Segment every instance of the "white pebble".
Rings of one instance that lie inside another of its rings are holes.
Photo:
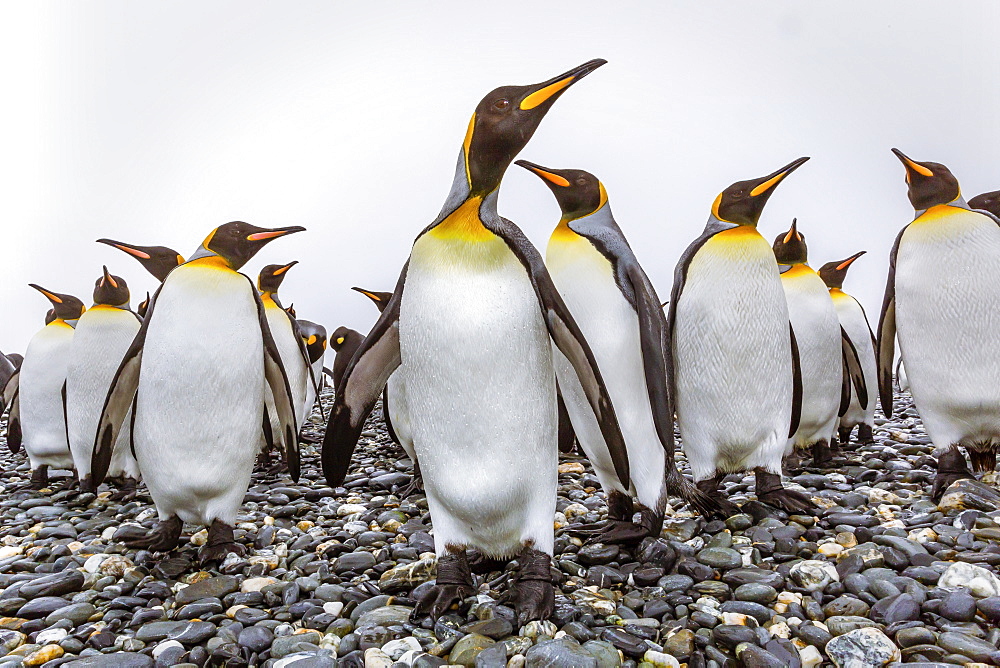
[[[165,640],[156,645],[152,652],[153,658],[158,658],[162,653],[168,649],[175,647],[183,649],[184,647],[178,640]]]

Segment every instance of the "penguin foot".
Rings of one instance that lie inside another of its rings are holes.
[[[465,549],[440,557],[437,566],[437,577],[434,586],[430,587],[418,598],[417,603],[411,615],[411,622],[428,615],[435,621],[453,606],[460,605],[463,600],[473,594],[475,589],[473,580]]]
[[[114,481],[115,488],[111,493],[110,499],[121,502],[127,502],[133,500],[137,495],[137,487],[138,481],[128,476],[124,476]]]
[[[873,431],[872,426],[862,423],[858,425],[857,439],[859,443],[866,444],[874,442]]]
[[[206,544],[199,549],[199,561],[203,564],[215,561],[222,562],[229,553],[234,553],[238,556],[243,556],[247,553],[244,546],[235,542],[234,531],[232,526],[215,518],[209,528]]]
[[[42,465],[32,471],[29,487],[29,489],[36,490],[40,490],[48,486],[49,479],[48,474],[48,465]]]
[[[838,428],[838,438],[839,442],[845,445],[850,443],[850,439],[853,428],[840,427],[842,428]],[[861,427],[859,424],[858,440],[861,440]]]
[[[798,472],[802,471],[805,467],[806,456],[798,449],[793,449],[793,451],[783,458],[782,463],[783,471],[787,473]]]
[[[158,522],[146,535],[136,538],[123,540],[126,546],[138,549],[144,549],[154,552],[168,552],[173,550],[177,547],[183,526],[183,523],[179,517],[174,516],[168,519]]]
[[[89,474],[80,479],[79,484],[80,492],[81,494],[94,493],[96,492],[96,486],[93,482],[92,476]]]
[[[833,464],[832,449],[826,440],[822,440],[813,444],[812,449],[812,466],[819,468],[828,467]]]
[[[409,483],[403,488],[397,492],[399,498],[404,499],[415,493],[424,491],[424,487],[420,470],[419,464],[415,462],[414,465],[414,472]]]
[[[972,468],[975,473],[984,473],[994,471],[996,467],[997,454],[995,450],[979,451],[969,448],[969,457],[972,464]]]
[[[554,611],[554,589],[551,579],[551,556],[528,546],[518,557],[519,568],[512,585],[510,597],[514,604],[518,625],[522,626],[531,621],[548,619]]]
[[[566,532],[579,537],[587,537],[586,544],[637,544],[649,535],[649,528],[629,520],[608,519],[604,524],[594,525],[587,525],[578,529]]]
[[[721,496],[718,492],[720,477],[718,475],[710,481],[710,485],[699,485],[693,484],[678,473],[667,475],[666,486],[669,493],[680,497],[690,506],[708,519],[715,517],[725,519],[740,512],[739,507]],[[662,515],[658,522],[658,527],[647,536],[658,536],[662,527]]]
[[[303,432],[299,435],[298,439],[300,443],[313,444],[317,444],[322,442],[321,438],[307,434]]]
[[[974,479],[972,472],[968,467],[964,456],[956,445],[939,457],[937,465],[938,472],[934,481],[931,498],[934,502],[939,502],[950,485],[960,479]]]
[[[755,471],[755,489],[758,501],[771,505],[789,513],[795,514],[814,511],[816,507],[807,494],[783,487],[780,475],[772,473],[758,467]]]

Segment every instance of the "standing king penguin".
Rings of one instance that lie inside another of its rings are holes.
[[[354,355],[360,347],[365,337],[359,332],[344,326],[339,326],[330,337],[330,346],[336,353],[331,374],[335,389],[339,386],[348,366]]]
[[[215,229],[186,263],[171,271],[157,291],[142,326],[122,361],[107,397],[98,427],[92,465],[95,486],[105,478],[119,432],[134,398],[135,406],[130,424],[134,451],[160,520],[152,531],[128,541],[132,546],[163,552],[175,548],[184,522],[210,525],[208,540],[199,553],[204,561],[220,559],[228,552],[242,552],[242,547],[234,542],[233,523],[249,483],[264,418],[265,377],[272,392],[281,426],[273,438],[284,446],[291,476],[297,480],[299,470],[295,410],[279,352],[269,330],[262,301],[251,280],[237,271],[271,240],[304,229],[300,227],[265,229],[242,222],[230,222]]]
[[[684,251],[675,270],[668,316],[668,332],[673,344],[673,364],[668,366],[683,445],[697,485],[706,493],[716,495],[723,474],[751,470],[755,471],[757,499],[790,512],[805,512],[814,507],[810,499],[800,492],[783,488],[781,481],[782,458],[788,441],[798,428],[802,394],[798,355],[780,275],[771,247],[757,230],[758,218],[775,187],[809,158],[801,158],[767,176],[733,184],[717,196],[703,234]]]
[[[77,324],[71,347],[66,386],[67,429],[70,448],[82,491],[92,493],[95,489],[90,471],[95,437],[105,398],[120,364],[140,328],[141,320],[129,309],[130,294],[126,282],[120,277],[111,275],[104,266],[102,277],[97,280],[93,294],[94,305],[81,316]],[[128,431],[123,431],[115,444],[107,475],[118,480],[125,495],[133,494],[139,477],[138,465],[133,455]]]
[[[397,369],[387,380],[382,396],[383,419],[390,439],[402,448],[413,463],[413,473],[410,483],[399,491],[400,498],[405,498],[414,492],[423,489],[422,475],[414,446],[407,405],[403,373]],[[354,286],[352,289],[368,297],[382,313],[391,300],[392,293],[365,290]]]
[[[52,292],[32,283],[31,287],[42,293],[52,304],[52,319],[29,341],[21,368],[9,383],[11,414],[8,423],[8,445],[14,451],[18,446],[18,434],[29,459],[32,472],[31,486],[38,490],[48,484],[48,467],[71,469],[73,464],[66,432],[66,380],[75,325],[86,309],[83,302],[74,296]]]
[[[538,175],[554,194],[563,215],[549,238],[545,264],[554,283],[592,349],[614,404],[628,452],[631,479],[627,485],[618,480],[612,457],[572,365],[557,348],[553,352],[556,375],[575,434],[608,497],[609,523],[591,537],[594,542],[637,542],[648,536],[660,536],[668,493],[680,496],[705,515],[721,513],[721,507],[682,476],[674,463],[673,406],[667,383],[667,352],[666,320],[659,298],[613,216],[604,185],[589,172],[571,169],[555,170],[522,160],[515,163]],[[633,523],[634,499],[638,501],[640,521]]]
[[[302,341],[306,348],[310,365],[311,381],[306,384],[306,394],[303,409],[303,414],[302,424],[308,418],[314,406],[318,400],[318,393],[324,385],[323,369],[324,365],[324,358],[328,342],[326,328],[318,323],[298,318],[296,322]]]
[[[842,290],[849,266],[867,251],[861,251],[843,260],[824,264],[818,272],[828,288],[841,325],[848,340],[857,354],[865,387],[865,397],[861,396],[856,390],[851,392],[848,406],[842,408],[838,429],[839,440],[842,445],[848,443],[854,426],[858,427],[857,437],[860,443],[869,443],[873,441],[874,418],[876,405],[877,371],[875,353],[875,338],[864,310],[859,301]],[[849,383],[844,385],[849,391],[854,389]],[[845,364],[845,376],[849,374]]]
[[[959,183],[946,166],[932,162],[918,162],[893,149],[905,168],[909,199],[915,211],[915,219],[901,230],[890,253],[890,266],[878,331],[879,394],[886,418],[893,414],[892,377],[895,340],[897,336],[913,400],[940,460],[931,498],[938,499],[953,481],[971,475],[959,447],[967,448],[976,472],[993,470],[1000,441],[1000,286],[1000,223],[988,212],[970,209],[961,194]]]
[[[560,94],[606,61],[593,60],[538,85],[499,87],[480,101],[469,123],[450,193],[439,216],[417,238],[388,305],[358,351],[341,382],[324,443],[323,460],[327,482],[336,487],[343,479],[364,423],[390,375],[399,367],[405,383],[415,450],[421,465],[438,557],[437,580],[419,599],[414,614],[437,617],[475,591],[466,552],[471,547],[491,558],[518,557],[512,592],[518,623],[550,616],[554,607],[551,562],[557,477],[557,409],[550,337],[576,368],[613,456],[622,485],[629,485],[627,452],[610,399],[589,346],[555,288],[540,255],[516,225],[497,214],[498,187],[506,170]]]
[[[801,411],[798,429],[792,436],[788,450],[812,450],[813,466],[828,466],[831,462],[831,448],[842,406],[846,411],[851,395],[850,380],[860,382],[862,398],[867,402],[857,354],[841,326],[828,288],[817,272],[807,264],[807,247],[804,236],[797,228],[797,221],[793,220],[790,230],[775,237],[772,248],[779,267],[791,324],[796,336],[802,381]],[[855,372],[844,374],[845,362],[848,369]]]

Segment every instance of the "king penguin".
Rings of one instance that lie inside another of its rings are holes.
[[[786,454],[794,450],[813,452],[813,466],[822,467],[831,465],[831,449],[842,404],[846,410],[850,395],[849,389],[845,392],[845,380],[861,378],[857,354],[849,340],[845,339],[829,290],[817,272],[808,265],[806,237],[798,230],[797,221],[793,220],[790,230],[775,237],[773,251],[778,264],[791,324],[796,336],[802,381],[801,411],[798,428],[792,437]],[[844,376],[845,361],[856,374]],[[848,359],[844,354],[844,346],[850,347]]]
[[[545,265],[555,285],[591,347],[617,411],[628,452],[630,476],[629,485],[618,480],[610,452],[571,364],[556,347],[553,351],[556,376],[576,436],[607,495],[609,522],[590,539],[602,543],[635,543],[647,536],[660,536],[669,493],[679,496],[707,516],[721,512],[721,507],[682,476],[674,463],[673,407],[667,384],[666,318],[657,295],[613,215],[604,185],[593,174],[577,169],[552,169],[522,160],[515,163],[539,176],[553,193],[561,209],[561,217],[549,239]],[[640,520],[632,521],[637,510]]]
[[[310,365],[311,382],[307,383],[305,400],[303,406],[303,422],[307,419],[318,399],[318,392],[324,387],[324,378],[323,374],[324,358],[328,344],[327,331],[325,327],[317,323],[303,319],[297,319],[296,323],[307,352]]]
[[[336,353],[331,375],[335,390],[338,386],[351,360],[363,341],[364,335],[345,326],[340,326],[330,335],[330,346]]]
[[[405,498],[414,492],[423,489],[422,475],[414,446],[407,407],[405,386],[403,380],[403,373],[397,369],[388,379],[382,395],[383,420],[391,440],[401,446],[413,464],[413,475],[409,484],[399,491],[400,498]],[[352,289],[368,297],[382,314],[392,297],[392,293],[365,290],[354,286]]]
[[[802,392],[798,355],[781,279],[772,248],[757,230],[758,219],[776,186],[809,158],[801,158],[767,176],[732,184],[715,199],[705,230],[683,253],[675,271],[668,316],[668,332],[673,348],[672,378],[680,435],[696,483],[705,493],[716,494],[723,474],[752,470],[755,474],[757,499],[790,512],[803,512],[815,507],[804,493],[784,488],[781,482],[782,458],[790,438],[798,429]]]
[[[0,392],[3,391],[11,377],[16,373],[17,368],[12,360],[4,353],[0,352]],[[0,415],[4,414],[6,407],[6,402],[0,395]]]
[[[437,617],[475,591],[466,552],[470,547],[491,558],[517,557],[518,565],[511,592],[518,624],[550,616],[554,607],[554,590],[550,576],[557,477],[556,396],[550,337],[575,366],[613,456],[621,483],[629,485],[628,457],[615,413],[590,348],[550,279],[541,256],[516,225],[497,214],[498,189],[505,171],[560,95],[606,61],[593,60],[538,85],[500,87],[482,98],[468,125],[451,190],[439,215],[416,239],[389,303],[355,355],[341,383],[323,447],[324,472],[330,485],[341,484],[365,420],[391,374],[398,368],[403,374],[416,453],[421,465],[438,558],[437,582],[422,593],[413,614]]]
[[[53,318],[29,341],[20,370],[9,383],[11,412],[8,422],[8,444],[13,451],[22,442],[32,469],[31,488],[40,489],[48,484],[48,466],[63,469],[73,469],[73,460],[67,439],[66,422],[66,382],[75,326],[85,310],[83,302],[74,296],[52,292],[37,285],[30,284],[51,302]]]
[[[955,479],[971,476],[958,446],[968,449],[976,472],[993,470],[1000,441],[1000,285],[1000,224],[990,213],[971,209],[962,196],[958,181],[948,168],[938,163],[914,161],[896,149],[892,150],[905,167],[908,197],[915,211],[915,219],[900,231],[890,253],[890,266],[878,331],[879,394],[886,418],[893,414],[892,375],[894,360],[894,341],[897,337],[914,403],[940,460],[931,498],[938,499]]]
[[[1000,190],[980,194],[970,199],[968,203],[970,208],[976,210],[981,210],[987,212],[995,217],[1000,218]]]
[[[66,385],[66,407],[69,444],[82,492],[91,492],[95,490],[91,473],[94,438],[104,401],[119,366],[140,327],[140,318],[129,309],[130,295],[126,282],[120,277],[111,275],[105,266],[101,277],[97,280],[93,294],[94,304],[79,319],[72,342]],[[110,477],[118,480],[123,494],[129,496],[134,494],[139,475],[138,465],[133,455],[128,430],[123,430],[114,446],[108,472]]]
[[[875,353],[875,339],[863,307],[855,297],[843,291],[843,285],[849,267],[867,251],[861,251],[843,260],[823,264],[818,273],[828,288],[841,325],[858,357],[866,394],[863,398],[849,383],[844,385],[851,393],[848,406],[843,406],[838,428],[839,441],[842,445],[848,443],[854,426],[858,427],[857,436],[860,443],[873,443],[873,432],[876,403],[877,373]]]
[[[160,520],[154,529],[128,541],[131,546],[157,551],[171,551],[177,544],[184,522],[210,525],[207,543],[199,552],[203,561],[221,559],[227,552],[242,552],[242,547],[234,542],[233,523],[249,483],[264,418],[265,377],[273,395],[281,427],[273,437],[284,446],[291,476],[296,480],[299,474],[295,410],[279,353],[269,329],[262,301],[251,280],[237,271],[270,240],[304,230],[300,226],[268,229],[233,221],[215,229],[186,263],[170,271],[154,296],[147,316],[125,355],[109,391],[98,426],[91,470],[95,486],[105,478],[124,418],[136,400],[130,427],[134,451]]]

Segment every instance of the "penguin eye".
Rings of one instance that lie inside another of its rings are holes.
[[[745,195],[745,191],[742,189],[738,189],[733,193],[733,197],[739,199],[739,198],[743,198]]]
[[[581,177],[576,180],[576,184],[579,186],[584,186],[588,183],[585,177]]]
[[[508,99],[504,98],[500,98],[495,100],[493,104],[494,108],[500,110],[504,110],[509,107],[510,103]]]

